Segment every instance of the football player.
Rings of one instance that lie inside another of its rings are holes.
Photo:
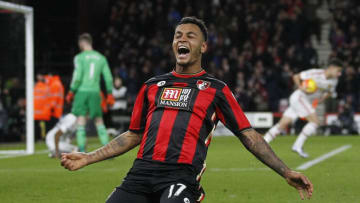
[[[93,49],[91,34],[85,33],[79,36],[78,43],[81,52],[75,56],[74,61],[75,66],[70,89],[66,97],[66,102],[71,103],[72,101],[72,112],[77,118],[77,130],[76,132],[77,144],[81,152],[85,152],[86,144],[86,136],[85,127],[87,120],[86,118],[87,114],[92,120],[94,118],[98,136],[100,141],[104,146],[110,141],[103,121],[102,114],[100,87],[100,80],[102,75],[104,78],[107,96],[106,101],[111,107],[115,101],[112,94],[113,86],[113,81],[111,72],[106,58],[100,53]]]
[[[49,156],[53,158],[60,158],[60,154],[63,153],[69,152],[78,151],[78,150],[77,146],[71,144],[71,141],[74,134],[76,130],[76,116],[70,113],[60,119],[58,123],[56,124],[54,128],[49,131],[46,136],[46,144],[50,152]]]
[[[337,59],[333,59],[325,69],[312,69],[301,72],[293,76],[293,80],[297,88],[291,95],[289,99],[289,106],[285,111],[280,121],[265,134],[264,139],[269,143],[279,134],[287,129],[288,126],[299,118],[304,118],[308,121],[297,138],[292,147],[292,150],[297,153],[302,157],[307,158],[309,155],[303,150],[303,146],[307,138],[315,133],[320,123],[315,111],[315,107],[311,104],[315,101],[320,103],[330,96],[336,96],[335,89],[341,74],[342,66],[343,66],[341,61]],[[302,82],[310,79],[314,81],[317,88],[309,92],[308,88]]]
[[[72,171],[79,169],[87,165],[120,155],[140,145],[136,159],[130,171],[120,186],[116,188],[108,198],[106,203],[125,202],[148,203],[192,203],[199,202],[204,199],[204,191],[200,184],[200,179],[206,168],[205,160],[213,131],[219,121],[223,122],[240,140],[246,148],[260,160],[284,178],[289,184],[297,189],[303,200],[305,192],[310,199],[313,191],[312,183],[302,174],[294,171],[287,167],[275,154],[259,133],[254,130],[227,85],[209,74],[202,68],[201,61],[202,55],[207,51],[207,30],[205,24],[200,20],[194,17],[185,17],[176,25],[172,46],[176,61],[175,67],[172,72],[149,79],[142,87],[137,97],[132,114],[129,130],[116,137],[105,146],[89,153],[76,153],[62,154],[61,163],[64,167]]]

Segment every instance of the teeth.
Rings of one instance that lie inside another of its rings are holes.
[[[178,49],[179,54],[183,55],[181,54],[187,54],[189,52],[189,48],[183,45],[180,45],[178,48]]]

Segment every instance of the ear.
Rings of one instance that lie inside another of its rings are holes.
[[[207,43],[204,41],[201,46],[201,53],[204,54],[207,50]]]

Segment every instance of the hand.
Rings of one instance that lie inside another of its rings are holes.
[[[73,152],[71,153],[62,153],[61,156],[61,165],[65,168],[71,171],[77,170],[87,165],[88,163],[87,159],[88,155],[86,153],[78,152]]]
[[[115,102],[115,100],[112,94],[107,94],[107,98],[106,101],[109,106],[113,106]]]
[[[66,101],[69,105],[72,101],[74,96],[73,92],[69,91],[67,95],[66,96]]]
[[[310,199],[312,195],[313,191],[313,185],[307,177],[301,173],[295,171],[291,171],[285,174],[285,178],[289,185],[293,186],[294,188],[298,190],[299,193],[302,200],[304,200],[304,195],[303,193],[305,192],[308,199]]]

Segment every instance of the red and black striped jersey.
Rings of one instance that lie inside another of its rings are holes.
[[[179,74],[174,71],[166,74],[149,79],[142,87],[137,97],[131,119],[129,130],[143,135],[137,157],[139,159],[168,163],[191,164],[199,171],[203,168],[212,134],[219,120],[236,135],[240,136],[241,132],[246,129],[251,128],[251,126],[229,88],[225,83],[208,74],[204,70],[199,73],[194,75],[183,75]]]

